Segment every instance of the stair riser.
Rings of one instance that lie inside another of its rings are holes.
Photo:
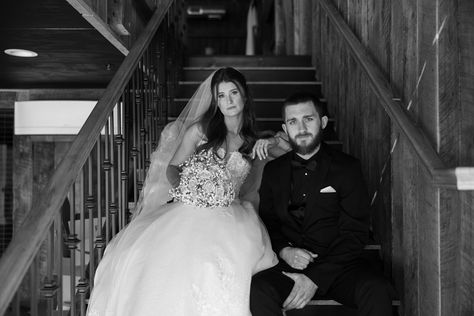
[[[321,92],[321,84],[314,82],[309,83],[283,84],[271,83],[273,84],[256,84],[250,83],[249,88],[253,98],[285,98],[294,93],[300,91],[306,91],[310,92],[314,94],[318,97],[322,97]],[[190,98],[194,93],[198,87],[198,83],[194,83],[190,84],[180,84],[176,95],[180,98]]]
[[[310,69],[295,70],[291,69],[272,70],[262,69],[255,70],[245,69],[238,69],[245,77],[249,81],[315,81],[315,75],[314,70]],[[213,69],[197,70],[185,70],[181,80],[186,81],[202,81],[206,79],[211,73],[218,68],[211,68]]]
[[[276,67],[297,66],[311,66],[311,56],[292,56],[288,57],[282,56],[267,56],[263,57],[253,56],[220,56],[216,57],[208,56],[194,56],[187,59],[187,66],[194,67],[223,67],[230,66],[234,67],[243,66],[252,66],[250,67],[265,66],[267,67],[272,66]]]
[[[293,310],[285,312],[286,316],[316,316],[314,315],[323,316],[357,316],[357,311],[356,309],[343,306],[308,306],[301,310]],[[393,306],[392,316],[397,316],[399,315],[397,306]],[[389,315],[382,315],[385,316],[391,316]]]

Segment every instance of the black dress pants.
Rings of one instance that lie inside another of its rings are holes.
[[[336,278],[329,288],[324,297],[328,299],[333,299],[346,306],[357,308],[359,316],[392,316],[392,303],[393,289],[389,281],[385,278],[381,274],[362,262],[358,262],[347,266]],[[282,271],[295,272],[293,271],[288,271],[286,264],[281,263],[276,266],[260,272],[253,276],[251,286],[250,303],[251,311],[253,316],[282,316],[282,305],[293,288],[294,281],[281,273]],[[316,292],[315,299],[320,295]]]

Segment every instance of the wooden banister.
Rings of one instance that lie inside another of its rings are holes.
[[[318,0],[321,7],[352,52],[354,58],[365,74],[368,78],[372,90],[391,119],[400,129],[408,139],[431,176],[434,184],[441,187],[453,188],[459,190],[474,190],[474,167],[463,167],[447,168],[434,149],[422,129],[415,125],[401,106],[393,100],[394,96],[388,80],[367,52],[364,47],[341,16],[336,7],[332,4],[330,0]]]
[[[0,282],[2,286],[0,292],[0,315],[3,315],[42,243],[70,188],[90,154],[104,125],[139,63],[140,59],[152,40],[155,33],[165,16],[173,0],[163,0],[158,3],[154,14],[147,26],[109,84],[105,92],[93,110],[52,177],[36,201],[33,201],[33,206],[28,215],[15,233],[12,241],[0,260]]]

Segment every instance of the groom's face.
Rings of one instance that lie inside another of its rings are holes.
[[[292,148],[298,153],[304,155],[312,153],[320,145],[322,138],[322,130],[326,127],[328,120],[327,116],[320,117],[315,107],[311,101],[300,103],[292,105],[286,105],[284,113],[284,124],[282,125],[283,129],[287,134]]]

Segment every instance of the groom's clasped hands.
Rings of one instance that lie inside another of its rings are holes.
[[[303,308],[310,301],[317,291],[318,287],[313,281],[304,274],[299,273],[281,272],[294,281],[294,285],[290,293],[284,302],[282,307],[286,310]],[[319,256],[305,249],[292,247],[285,247],[280,252],[280,257],[291,267],[298,270],[303,270]]]

